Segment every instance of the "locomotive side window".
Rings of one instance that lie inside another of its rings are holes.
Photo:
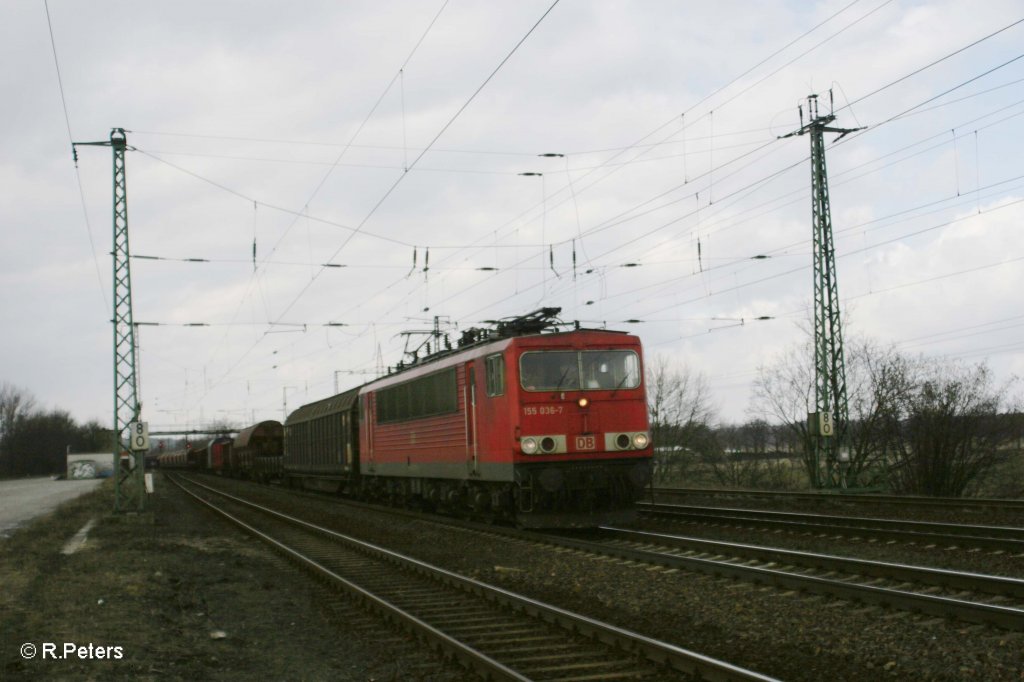
[[[582,351],[581,360],[583,383],[583,388],[601,390],[630,389],[638,387],[640,383],[638,356],[633,351],[625,350],[613,350],[609,351]]]
[[[377,421],[381,423],[414,419],[455,412],[458,410],[458,396],[456,388],[456,379],[455,368],[446,370],[378,391],[376,400],[377,408]]]
[[[488,396],[497,396],[504,395],[505,391],[505,380],[504,359],[502,354],[496,354],[486,358],[486,388]]]
[[[524,353],[520,359],[520,378],[522,387],[528,391],[545,391],[576,390],[580,389],[579,376],[579,354],[574,351],[542,351]]]

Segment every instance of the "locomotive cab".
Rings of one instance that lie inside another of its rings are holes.
[[[650,479],[651,448],[643,384],[640,344],[634,336],[600,330],[580,330],[572,332],[523,338],[513,345],[517,410],[515,468],[517,518],[521,525],[538,526],[548,525],[569,526],[626,521],[634,517],[634,503]]]

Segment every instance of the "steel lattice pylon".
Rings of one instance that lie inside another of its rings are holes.
[[[843,129],[828,126],[836,117],[832,114],[819,116],[817,94],[808,97],[809,122],[803,126],[803,113],[801,108],[801,129],[782,137],[809,134],[811,143],[814,296],[814,337],[815,405],[809,421],[809,430],[814,446],[815,461],[812,484],[816,487],[845,487],[845,471],[841,465],[839,451],[849,419],[841,314],[840,308],[823,134],[836,131],[841,136],[859,129]]]
[[[144,455],[140,452],[132,452],[126,433],[128,424],[139,419],[140,409],[137,390],[135,328],[133,323],[126,183],[125,152],[127,148],[125,130],[118,128],[111,131],[110,142],[113,152],[113,285],[114,316],[113,323],[114,347],[114,468],[116,480],[115,511],[143,510],[145,498],[144,473]],[[122,459],[122,453],[128,453],[128,459]]]
[[[116,128],[111,131],[109,141],[95,142],[73,142],[73,149],[78,146],[110,146],[113,152],[113,332],[114,357],[113,368],[114,389],[113,460],[115,483],[115,512],[142,511],[145,503],[144,452],[132,450],[127,432],[129,423],[138,421],[141,409],[139,400],[136,368],[137,352],[132,306],[125,158],[127,147],[125,129]],[[77,151],[73,153],[77,165]]]

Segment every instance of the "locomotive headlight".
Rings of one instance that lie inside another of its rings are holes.
[[[578,399],[578,404],[580,408],[585,408],[588,406],[589,402],[587,398],[586,397],[582,397]]]
[[[645,433],[641,432],[633,435],[633,439],[632,440],[633,444],[636,449],[643,449],[648,446],[649,440],[649,436]]]
[[[538,446],[537,441],[533,438],[523,438],[521,442],[521,448],[524,454],[533,454],[537,452]]]

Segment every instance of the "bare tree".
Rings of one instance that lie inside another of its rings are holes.
[[[755,383],[749,411],[754,418],[783,425],[795,442],[799,444],[797,453],[803,463],[809,481],[815,480],[814,474],[816,463],[814,458],[813,441],[808,431],[807,420],[808,407],[813,403],[814,382],[813,353],[809,345],[802,345],[791,348],[773,364],[760,366]]]
[[[210,422],[207,428],[210,433],[214,433],[222,435],[226,435],[234,432],[238,432],[240,429],[237,422],[224,418],[222,419],[217,419]]]
[[[2,382],[0,386],[0,475],[10,475],[14,473],[16,468],[13,459],[12,446],[12,439],[18,424],[35,409],[35,399],[26,391],[7,382]]]
[[[66,464],[66,454],[69,448],[74,452],[111,452],[112,438],[109,430],[95,420],[79,426],[67,411],[57,409],[46,411],[37,408],[35,399],[26,391],[6,383],[0,384],[0,476],[40,475],[64,472]]]
[[[3,381],[0,385],[0,440],[10,432],[17,420],[21,417],[35,409],[35,400],[27,391]]]
[[[647,395],[652,437],[655,449],[655,478],[660,481],[683,478],[696,461],[714,455],[720,451],[711,424],[715,414],[706,377],[699,373],[693,373],[685,366],[679,369],[672,368],[664,357],[659,357],[647,365]]]
[[[883,484],[891,454],[891,434],[895,403],[909,390],[907,382],[913,374],[906,358],[890,348],[883,348],[872,341],[853,339],[847,344],[846,371],[850,421],[842,427],[840,448],[848,455],[845,474],[847,484],[853,488]],[[751,411],[754,415],[783,424],[797,443],[808,481],[815,481],[815,469],[819,464],[815,458],[814,439],[807,427],[807,413],[813,409],[814,375],[813,354],[809,344],[791,348],[773,365],[761,367],[756,381]]]
[[[850,421],[845,427],[842,446],[850,456],[846,479],[853,487],[887,484],[895,490],[909,493],[958,496],[1000,461],[1001,447],[1012,437],[1014,421],[999,413],[1008,393],[1008,386],[996,387],[986,365],[966,367],[939,360],[912,357],[864,340],[848,343],[847,369]],[[805,420],[814,387],[810,348],[802,347],[792,349],[774,364],[760,369],[750,412],[785,425],[801,444],[801,455],[809,481],[814,479],[815,459]]]
[[[903,365],[915,369],[914,376],[900,381],[908,388],[900,393],[890,417],[893,457],[890,479],[894,488],[902,492],[939,496],[962,496],[970,485],[982,477],[1005,458],[1004,446],[1013,442],[1016,437],[1015,422],[1000,412],[1009,393],[1009,383],[997,387],[988,367],[983,364],[968,366],[936,360],[920,360]]]
[[[910,359],[891,348],[884,348],[869,340],[854,340],[849,344],[847,357],[849,406],[851,419],[844,433],[844,445],[850,454],[847,478],[850,485],[862,487],[880,485],[885,482],[892,453],[890,433],[898,421],[895,407],[911,387],[910,382],[915,372]]]

